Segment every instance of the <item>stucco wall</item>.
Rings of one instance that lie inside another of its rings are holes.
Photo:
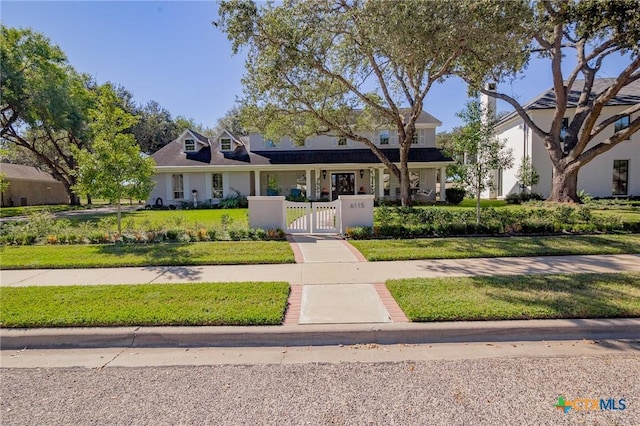
[[[298,150],[349,149],[367,149],[366,145],[359,142],[348,140],[346,146],[338,146],[338,138],[324,135],[308,138],[305,142],[304,146],[298,145],[290,138],[285,136],[276,142],[277,147],[266,147],[265,142],[261,134],[255,133],[249,134],[249,141],[252,151],[258,151],[268,149],[279,150],[289,150],[293,149]],[[416,129],[419,133],[418,144],[413,146],[417,148],[431,148],[435,147],[435,127],[420,127]],[[397,130],[389,129],[389,145],[382,145],[383,148],[391,148],[398,147],[397,134]],[[371,139],[374,143],[378,143],[378,135],[374,132],[362,132],[362,135]]]
[[[578,190],[582,190],[594,197],[610,197],[612,194],[613,160],[629,160],[628,189],[628,195],[640,195],[640,136],[637,132],[627,141],[621,143],[610,150],[600,155],[580,169],[578,180]],[[552,185],[552,165],[547,152],[540,137],[530,130],[530,141],[531,157],[537,172],[540,177],[539,183],[531,189],[535,192],[539,192],[546,198],[550,193]],[[499,137],[508,138],[510,147],[514,148],[514,168],[504,171],[503,179],[506,196],[508,187],[518,181],[515,177],[522,157],[523,134],[521,127],[516,131],[517,126],[522,125],[522,121],[518,119],[506,124],[499,129]],[[549,130],[554,110],[539,110],[530,112],[532,117],[538,126],[545,130]],[[588,148],[603,141],[614,133],[614,124],[608,127],[589,144]],[[605,108],[604,117],[619,113],[627,107],[622,106]],[[571,114],[566,114],[571,119]],[[632,121],[636,115],[631,117]]]

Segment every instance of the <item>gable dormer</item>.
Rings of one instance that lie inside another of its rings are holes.
[[[214,140],[217,144],[218,148],[220,152],[229,152],[234,151],[237,147],[246,145],[241,139],[241,137],[236,135],[229,131],[224,128],[217,136]]]
[[[192,130],[187,129],[182,133],[178,139],[182,142],[183,153],[193,153],[198,152],[204,147],[211,146],[208,138]]]

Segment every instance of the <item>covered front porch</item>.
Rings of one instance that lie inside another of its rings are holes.
[[[399,180],[384,167],[361,167],[357,165],[349,166],[342,165],[338,167],[332,164],[332,167],[318,167],[299,169],[253,171],[255,196],[272,195],[280,195],[294,199],[305,198],[312,200],[336,200],[341,195],[374,195],[377,200],[395,200],[400,198],[400,187]],[[417,201],[442,201],[446,199],[444,182],[446,181],[446,165],[422,165],[410,167],[411,192]]]

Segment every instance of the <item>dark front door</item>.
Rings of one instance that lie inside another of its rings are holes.
[[[336,173],[332,175],[332,191],[331,195],[333,200],[337,199],[339,195],[355,195],[355,173]]]

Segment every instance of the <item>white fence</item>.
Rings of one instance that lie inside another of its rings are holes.
[[[274,229],[282,229],[289,234],[316,234],[323,233],[342,234],[347,227],[364,226],[373,226],[373,209],[374,195],[355,195],[353,196],[340,196],[338,200],[331,202],[288,202],[281,196],[256,196],[248,197],[249,203],[249,224],[251,228]]]

